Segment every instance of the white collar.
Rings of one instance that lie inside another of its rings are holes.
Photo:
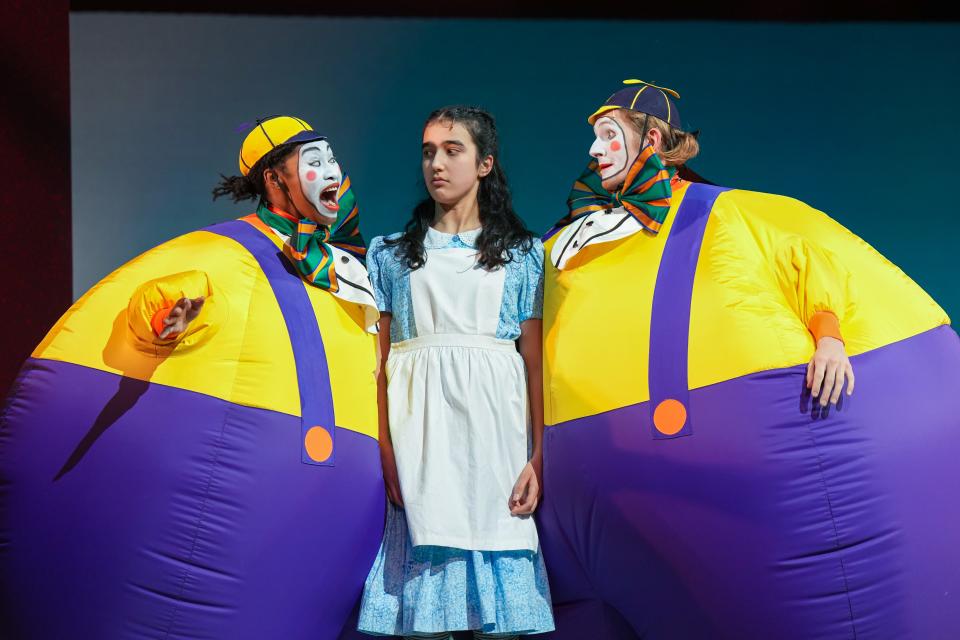
[[[440,231],[432,227],[428,227],[424,240],[424,247],[428,249],[439,249],[451,247],[457,247],[476,248],[476,241],[483,228],[473,229],[456,233],[448,233]]]

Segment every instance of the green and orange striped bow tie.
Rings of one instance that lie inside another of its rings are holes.
[[[284,250],[302,277],[312,285],[334,292],[339,290],[332,247],[344,250],[362,261],[367,251],[359,226],[359,211],[349,176],[344,176],[338,194],[339,211],[337,221],[329,227],[305,218],[295,221],[276,212],[265,202],[261,201],[256,213],[262,221],[290,238]]]
[[[597,160],[592,160],[585,171],[575,183],[567,201],[569,214],[557,223],[556,227],[562,227],[589,213],[609,208],[622,207],[644,227],[655,234],[659,231],[669,210],[672,193],[671,180],[676,171],[675,167],[665,167],[651,145],[646,145],[630,168],[622,187],[618,192],[612,193],[603,188]]]

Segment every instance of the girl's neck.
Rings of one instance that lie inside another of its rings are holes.
[[[432,227],[438,231],[445,233],[455,234],[476,229],[481,226],[478,202],[476,197],[468,197],[450,205],[435,203],[435,213]]]

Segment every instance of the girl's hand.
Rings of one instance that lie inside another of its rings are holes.
[[[524,467],[514,487],[509,505],[511,514],[516,516],[533,514],[537,507],[542,491],[540,478],[542,474],[542,458],[535,456]]]
[[[386,491],[388,497],[393,504],[400,508],[404,507],[400,488],[395,458],[392,446],[385,447],[381,445],[380,449],[381,453],[381,461]]]
[[[847,396],[852,395],[854,388],[854,376],[852,367],[846,354],[843,342],[833,337],[825,336],[818,341],[816,352],[807,367],[806,384],[813,397],[819,397],[819,404],[824,407],[829,403],[836,404],[840,397],[846,378],[847,384]]]

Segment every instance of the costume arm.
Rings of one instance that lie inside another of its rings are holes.
[[[850,273],[836,255],[799,236],[793,236],[782,244],[776,254],[776,270],[778,283],[786,299],[800,319],[814,337],[815,342],[826,336],[837,338],[842,341],[841,328],[854,302]]]
[[[170,275],[149,281],[139,286],[130,299],[127,310],[127,320],[129,328],[135,341],[152,345],[167,346],[173,345],[184,338],[204,330],[208,324],[201,321],[208,312],[208,307],[214,294],[209,277],[205,272],[193,270]],[[199,315],[183,333],[169,335],[165,338],[160,337],[165,327],[164,321],[181,298],[195,300],[202,297],[205,301],[204,306]]]

